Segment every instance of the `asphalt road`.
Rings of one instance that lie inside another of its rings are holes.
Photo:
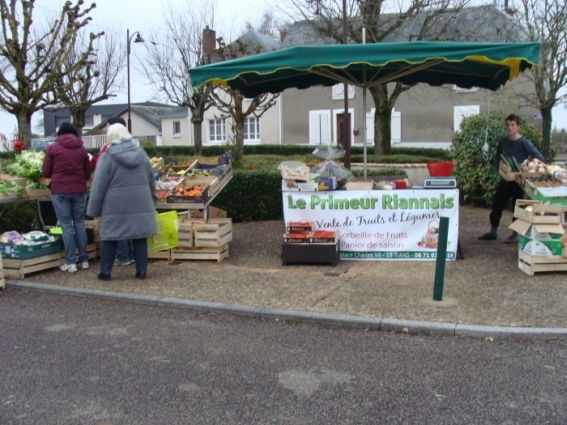
[[[399,424],[567,424],[567,342],[495,340],[410,335],[262,320],[224,315],[200,314],[185,310],[46,294],[10,289],[0,292],[0,424],[62,425],[67,424],[119,425],[124,424]]]

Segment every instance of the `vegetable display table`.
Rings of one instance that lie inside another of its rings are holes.
[[[169,203],[160,203],[156,204],[156,209],[161,210],[181,210],[202,209],[204,212],[204,218],[207,222],[209,218],[209,207],[212,202],[216,197],[226,186],[232,179],[232,174],[228,178],[223,181],[214,194],[211,194],[205,202]]]

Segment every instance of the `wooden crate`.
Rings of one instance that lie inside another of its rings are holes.
[[[193,226],[193,238],[195,247],[217,248],[222,247],[232,241],[233,237],[232,230],[232,220],[229,218],[210,218],[207,224],[204,220],[196,219],[191,219]]]
[[[85,220],[85,227],[92,228],[93,230],[93,234],[95,244],[100,242],[99,228],[100,224],[100,220],[101,219],[98,218],[91,220]]]
[[[193,248],[194,246],[193,225],[190,223],[181,223],[181,221],[178,225],[178,246],[181,248]]]
[[[519,251],[518,260],[518,267],[527,274],[532,276],[536,273],[541,272],[554,272],[567,271],[567,258],[560,256],[533,256],[522,251]]]
[[[227,244],[221,247],[198,248],[186,249],[171,249],[171,260],[215,260],[219,262],[228,257],[229,253],[229,245]]]
[[[95,260],[97,257],[97,245],[95,243],[87,245],[87,251],[89,259],[90,260]],[[65,263],[65,252],[63,249],[60,254],[60,265],[66,264]],[[76,261],[78,261],[78,250],[76,250]]]
[[[165,260],[170,261],[171,259],[171,250],[165,250],[163,251],[159,251],[148,253],[148,259],[155,260]]]
[[[45,255],[22,260],[10,259],[3,259],[4,276],[8,278],[23,279],[27,274],[53,268],[59,268],[60,264],[60,252]]]
[[[525,221],[529,223],[538,224],[561,224],[562,206],[558,205],[545,205],[538,201],[518,199],[515,206],[514,213],[514,217]],[[525,208],[531,207],[530,212]]]

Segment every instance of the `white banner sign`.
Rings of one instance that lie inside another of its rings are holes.
[[[306,220],[313,223],[314,230],[339,229],[341,260],[376,260],[380,259],[395,260],[432,260],[436,258],[439,234],[440,217],[449,217],[447,260],[454,260],[456,256],[458,237],[458,228],[459,194],[457,189],[437,190],[421,190],[303,192],[283,191],[284,222]]]

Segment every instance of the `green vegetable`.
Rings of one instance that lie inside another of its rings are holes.
[[[16,156],[16,162],[11,164],[6,165],[3,169],[6,173],[15,175],[18,177],[32,179],[41,177],[41,171],[45,155],[44,151],[25,150]]]
[[[515,157],[511,157],[512,161],[512,165],[514,166],[515,172],[521,172],[519,165]]]
[[[20,185],[10,181],[1,181],[0,184],[0,194],[2,195],[11,196],[15,195],[19,197],[23,197],[25,191],[23,186]]]

